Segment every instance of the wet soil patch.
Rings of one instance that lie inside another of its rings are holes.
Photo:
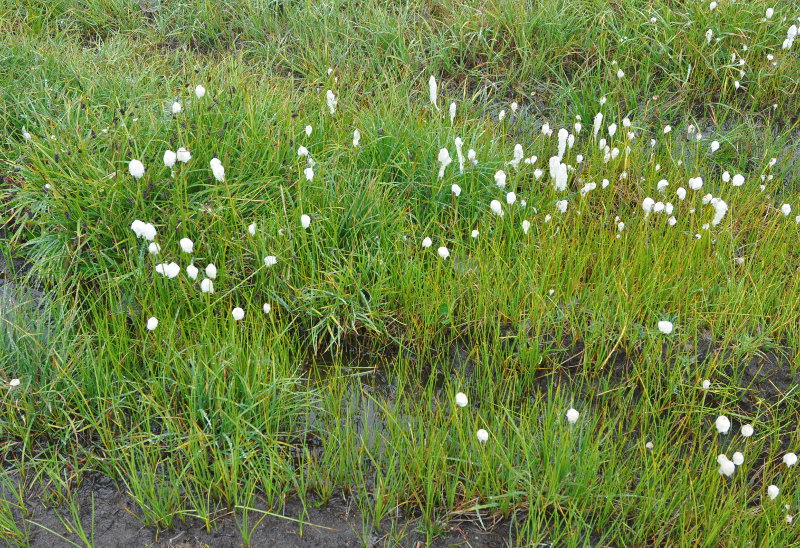
[[[73,494],[73,501],[79,507],[78,516],[88,535],[94,523],[94,542],[95,546],[136,547],[209,547],[222,548],[245,546],[241,530],[242,516],[223,511],[214,521],[212,529],[208,532],[201,520],[190,518],[183,523],[177,521],[173,529],[161,531],[141,524],[139,511],[132,499],[109,478],[96,472],[86,475]],[[300,501],[289,500],[280,511],[261,504],[248,516],[251,546],[298,548],[330,548],[366,546],[383,547],[393,546],[410,547],[425,546],[425,536],[417,531],[416,521],[402,517],[393,521],[385,520],[380,531],[363,533],[361,516],[354,503],[339,496],[320,507],[307,506],[305,515]],[[55,507],[47,505],[41,492],[29,493],[25,500],[26,516],[20,510],[15,517],[20,530],[29,530],[30,547],[63,548],[82,544],[77,534],[68,532],[64,523],[74,520],[67,505]],[[507,524],[496,524],[490,532],[472,521],[454,523],[430,545],[436,547],[468,546],[478,548],[497,548],[509,546],[509,528]]]
[[[800,395],[800,367],[796,366],[797,355],[786,340],[772,346],[762,346],[740,358],[736,357],[735,348],[714,338],[708,331],[697,334],[697,344],[688,343],[678,351],[665,342],[662,349],[662,359],[665,369],[683,367],[688,363],[687,382],[691,382],[694,369],[708,360],[715,359],[725,364],[718,372],[734,390],[738,399],[731,402],[742,414],[753,415],[763,406],[784,407]],[[529,338],[525,343],[538,345],[542,359],[533,376],[533,391],[545,394],[552,388],[566,387],[580,394],[583,399],[591,399],[599,393],[628,385],[637,399],[641,394],[641,380],[635,375],[636,363],[645,359],[638,344],[630,346],[621,341],[601,356],[586,361],[586,346],[584,341],[569,336],[558,337],[552,332],[535,341]],[[474,374],[475,364],[468,345],[462,342],[451,344],[449,355],[445,356],[451,369],[469,377]],[[517,337],[515,330],[507,329],[501,334],[510,341]],[[510,348],[511,353],[517,353],[518,348]],[[437,378],[437,388],[444,378]]]
[[[739,405],[746,413],[753,413],[762,402],[781,405],[789,398],[798,396],[798,390],[800,390],[800,371],[792,371],[792,363],[788,354],[776,350],[762,351],[751,358],[743,365],[742,378],[739,391]],[[732,368],[728,367],[728,373],[732,374]]]

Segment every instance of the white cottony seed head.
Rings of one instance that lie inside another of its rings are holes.
[[[429,85],[429,99],[431,104],[438,110],[439,110],[437,103],[438,96],[438,92],[437,83],[434,75],[431,75],[428,83]]]
[[[155,239],[156,235],[156,227],[149,223],[143,223],[141,228],[141,232],[140,236],[149,242],[151,242]]]
[[[492,200],[490,204],[490,208],[494,214],[498,215],[499,216],[503,216],[503,212],[501,203],[497,200]]]
[[[192,253],[193,249],[193,241],[188,238],[182,238],[179,242],[181,248],[184,253]]]
[[[225,171],[224,167],[218,159],[214,158],[209,164],[211,168],[214,178],[219,182],[225,182]]]
[[[580,414],[578,411],[573,408],[570,408],[566,413],[566,417],[569,424],[574,424],[578,421]]]
[[[719,473],[728,477],[732,476],[735,471],[735,464],[731,461],[726,458],[719,463],[720,465]]]
[[[176,162],[177,158],[177,154],[170,150],[166,150],[164,153],[163,159],[165,166],[170,168],[174,166]]]
[[[334,94],[331,90],[326,90],[326,102],[329,109],[331,115],[333,115],[337,106],[338,102]]]
[[[134,159],[129,161],[129,171],[130,175],[136,179],[140,178],[145,174],[145,169],[141,161]]]
[[[438,173],[438,178],[443,179],[446,168],[452,163],[452,159],[447,148],[441,148],[438,154],[438,161],[440,165]]]
[[[185,147],[180,147],[177,152],[176,155],[177,160],[183,163],[187,163],[191,158],[191,154]]]

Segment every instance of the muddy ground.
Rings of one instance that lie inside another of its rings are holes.
[[[207,531],[200,520],[188,518],[185,524],[178,521],[172,530],[162,531],[143,526],[137,517],[137,506],[111,479],[99,474],[88,474],[73,496],[79,508],[80,521],[87,530],[90,526],[94,507],[94,546],[127,548],[154,547],[171,547],[190,548],[201,547],[224,548],[245,546],[235,516],[224,514],[215,521],[213,531]],[[425,536],[416,531],[416,521],[403,518],[382,524],[381,531],[363,539],[361,518],[356,508],[339,496],[320,508],[308,507],[303,528],[296,520],[301,517],[302,507],[298,501],[289,501],[280,513],[283,517],[268,515],[256,525],[263,514],[251,514],[251,547],[319,548],[357,547],[364,545],[378,547],[399,546],[413,548],[425,545]],[[16,520],[23,530],[30,530],[30,547],[55,548],[84,546],[77,534],[68,532],[62,520],[69,522],[73,520],[68,507],[47,507],[40,493],[31,493],[25,503],[30,514],[24,517],[17,515]],[[452,523],[430,546],[439,547],[499,548],[511,545],[508,525],[485,523],[491,530],[482,529],[477,522]],[[262,505],[259,510],[268,510]]]

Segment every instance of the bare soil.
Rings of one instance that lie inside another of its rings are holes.
[[[191,518],[184,523],[177,521],[174,528],[162,531],[142,525],[136,505],[128,495],[120,490],[114,481],[100,474],[88,474],[75,491],[73,499],[80,509],[80,520],[87,532],[94,521],[94,546],[127,548],[152,547],[169,547],[192,548],[199,547],[228,548],[245,546],[238,522],[242,517],[224,513],[214,521],[212,530],[208,531],[200,520]],[[340,497],[318,508],[307,506],[302,530],[299,522],[303,509],[298,500],[288,501],[282,511],[270,510],[283,517],[267,515],[259,522],[263,514],[252,512],[250,519],[251,529],[250,544],[255,547],[316,548],[356,547],[360,546],[381,547],[397,546],[413,548],[425,546],[425,537],[417,531],[415,520],[404,518],[382,524],[381,531],[363,534],[361,517],[356,508]],[[18,524],[30,530],[30,547],[63,548],[84,545],[77,534],[68,532],[62,520],[69,522],[73,520],[68,507],[48,507],[40,493],[30,494],[25,503],[28,512],[26,516],[17,516]],[[433,547],[499,548],[510,546],[508,524],[495,524],[489,532],[475,522],[452,523],[446,531],[432,542]],[[263,506],[259,510],[269,510]]]

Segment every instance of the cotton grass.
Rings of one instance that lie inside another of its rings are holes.
[[[163,161],[166,167],[172,168],[176,164],[177,156],[176,152],[169,150],[165,150],[163,157]]]
[[[181,248],[184,253],[191,254],[194,249],[194,243],[188,238],[182,238],[179,242]]]
[[[729,419],[724,415],[719,415],[715,421],[715,427],[718,433],[723,435],[728,433],[731,427],[731,423]]]
[[[576,409],[572,408],[570,408],[566,413],[566,418],[568,422],[568,423],[573,425],[576,424],[579,418],[580,414]]]
[[[502,207],[502,204],[497,200],[492,200],[490,204],[490,208],[493,213],[498,216],[502,217],[504,214]]]
[[[213,158],[209,163],[213,175],[216,181],[221,182],[225,182],[225,169],[218,158]]]
[[[131,176],[135,179],[139,179],[144,176],[145,170],[144,166],[141,161],[134,159],[129,161],[128,169]]]
[[[727,477],[731,477],[734,473],[736,469],[736,466],[734,462],[728,459],[725,455],[721,455],[722,459],[718,460],[719,466],[719,473]]]

